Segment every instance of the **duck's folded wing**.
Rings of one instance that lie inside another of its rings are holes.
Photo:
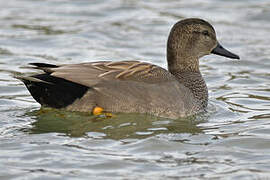
[[[158,66],[148,63],[136,61],[120,61],[116,62],[108,61],[99,61],[101,62],[96,62],[76,64],[60,65],[58,66],[49,64],[37,63],[31,63],[36,67],[34,68],[40,69],[54,77],[62,78],[69,81],[89,87],[92,87],[100,83],[103,83],[107,81],[134,81],[147,83],[151,84],[160,83],[176,79],[166,70]]]

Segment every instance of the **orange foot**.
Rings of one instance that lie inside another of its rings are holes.
[[[101,107],[98,106],[94,107],[92,113],[93,115],[101,117],[110,118],[113,116],[112,113],[111,113],[104,111],[105,110]]]

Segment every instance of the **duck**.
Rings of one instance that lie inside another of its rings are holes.
[[[157,65],[151,63],[140,61],[98,61],[74,64],[62,64],[58,65],[43,63],[30,63],[31,67],[42,71],[41,73],[29,76],[22,76],[18,77],[25,85],[34,99],[42,106],[73,111],[99,113],[103,112],[120,113],[141,113],[161,117],[171,118],[175,119],[195,115],[201,112],[205,112],[208,104],[208,91],[207,86],[199,68],[199,59],[205,55],[214,54],[233,59],[240,59],[240,57],[224,48],[217,40],[215,30],[211,24],[203,19],[195,18],[187,18],[176,23],[172,26],[167,42],[167,60],[168,70]]]

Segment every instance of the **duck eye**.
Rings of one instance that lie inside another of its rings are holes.
[[[209,36],[209,32],[206,30],[202,32],[203,35],[208,36]]]

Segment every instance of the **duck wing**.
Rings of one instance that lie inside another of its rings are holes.
[[[148,83],[152,84],[171,80],[175,80],[174,76],[166,70],[158,66],[149,63],[137,61],[115,61],[117,62],[109,61],[101,61],[97,62],[93,62],[76,64],[56,65],[40,63],[30,63],[35,66],[34,68],[43,70],[46,73],[52,76],[60,78],[79,84],[89,87],[93,87],[99,83],[103,83],[107,81],[132,81]]]

